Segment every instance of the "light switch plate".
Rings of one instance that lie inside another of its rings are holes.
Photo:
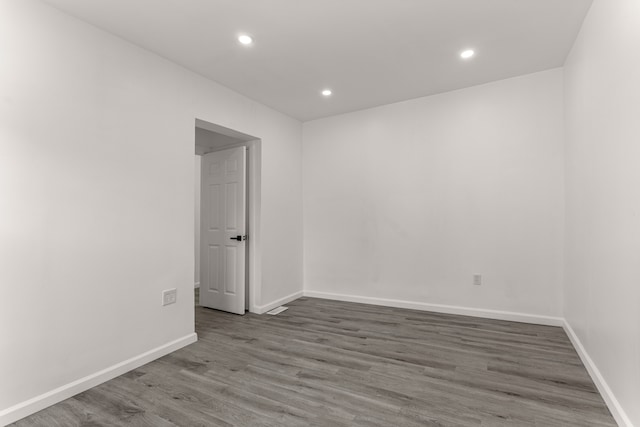
[[[177,290],[178,289],[174,288],[172,289],[164,290],[162,293],[162,305],[164,306],[176,303],[177,299]]]

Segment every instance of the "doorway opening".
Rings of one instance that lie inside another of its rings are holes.
[[[261,280],[260,226],[261,142],[259,138],[208,122],[196,118],[195,129],[195,170],[194,179],[195,201],[195,270],[196,304],[241,314],[246,310],[255,313],[260,302]],[[242,168],[242,176],[237,175]]]

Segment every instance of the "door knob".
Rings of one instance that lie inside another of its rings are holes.
[[[230,240],[244,241],[248,238],[247,237],[246,235],[242,236],[238,235],[235,237],[231,237]]]

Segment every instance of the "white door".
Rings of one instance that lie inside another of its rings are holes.
[[[246,204],[245,191],[246,146],[206,154],[202,158],[201,209],[201,261],[200,284],[200,305],[243,315],[245,311],[245,290]]]

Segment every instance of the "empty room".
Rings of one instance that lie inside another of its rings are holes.
[[[0,426],[227,426],[602,426],[640,426],[640,0],[0,0]]]

